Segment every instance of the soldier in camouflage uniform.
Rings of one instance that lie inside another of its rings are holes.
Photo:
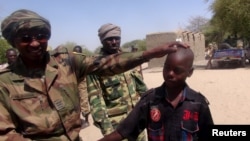
[[[51,27],[49,21],[31,10],[22,9],[14,12],[2,21],[1,26],[2,35],[13,47],[18,49],[19,53],[16,61],[5,69],[0,70],[0,141],[29,141],[33,140],[40,141],[80,141],[79,133],[81,128],[81,122],[80,115],[81,113],[79,95],[77,86],[79,82],[85,78],[87,74],[106,75],[112,75],[121,73],[134,67],[155,57],[161,57],[168,53],[176,51],[176,44],[183,45],[175,42],[171,43],[167,43],[158,47],[143,52],[114,54],[109,56],[95,56],[91,57],[69,51],[64,47],[60,46],[49,52],[47,51],[48,41],[51,35]]]
[[[6,68],[11,64],[16,61],[17,56],[18,54],[16,50],[17,49],[12,48],[8,48],[10,49],[7,49],[5,53],[5,58],[6,56],[7,62],[5,63],[0,65],[0,69],[5,69]]]
[[[117,125],[125,118],[135,105],[139,99],[142,94],[147,90],[147,85],[142,81],[142,76],[136,67],[130,70],[123,73],[112,76],[101,76],[91,75],[87,76],[87,85],[89,96],[91,109],[91,113],[95,124],[101,131],[103,135],[110,133],[116,129]],[[108,23],[101,26],[99,30],[98,29],[100,40],[103,46],[100,50],[99,55],[109,55],[121,52],[120,45],[121,34],[121,30],[119,26],[112,24]],[[145,141],[146,137],[145,133],[142,133],[138,140]]]

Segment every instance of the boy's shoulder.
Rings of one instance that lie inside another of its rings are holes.
[[[152,88],[146,91],[141,97],[141,99],[146,101],[149,102],[155,102],[161,100],[164,95],[163,90],[162,92],[162,87],[155,87],[157,88]]]
[[[200,92],[193,89],[189,87],[187,89],[187,97],[190,99],[192,99],[198,102],[202,102],[203,103],[204,102],[208,104],[209,104],[209,102],[205,95]]]

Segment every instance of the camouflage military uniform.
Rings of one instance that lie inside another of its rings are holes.
[[[88,123],[88,116],[90,113],[90,108],[88,100],[88,95],[87,90],[86,79],[84,79],[80,81],[78,85],[78,87],[80,98],[81,111],[82,111],[83,118],[85,118],[84,121],[86,123],[83,123],[83,125],[84,127],[84,124],[89,124]],[[75,48],[77,47],[81,48],[81,46],[76,46],[74,47],[72,52],[76,53],[75,54],[79,53],[82,54],[82,49],[80,52],[74,51]],[[71,51],[72,49],[73,48],[67,47],[66,48]]]
[[[60,47],[45,56],[47,63],[45,70],[37,70],[31,71],[27,69],[20,58],[18,57],[17,61],[6,69],[0,71],[0,140],[31,141],[29,140],[58,141],[79,141],[79,132],[81,127],[80,112],[81,114],[79,95],[77,91],[77,82],[84,78],[87,74],[106,75],[112,75],[115,73],[119,73],[132,68],[146,61],[142,57],[142,52],[131,54],[125,54],[115,55],[103,58],[101,57],[89,57],[79,54],[69,53],[64,47]]]
[[[84,80],[80,82],[78,87],[80,96],[81,103],[80,101],[81,106],[81,110],[83,114],[83,116],[85,116],[89,114],[90,112],[90,108],[88,100],[88,95],[87,90],[86,79],[84,79]]]
[[[123,73],[112,76],[107,76],[87,75],[87,87],[88,91],[92,117],[93,117],[94,123],[101,131],[103,135],[109,134],[116,128],[120,121],[127,117],[128,114],[132,109],[138,101],[140,99],[140,95],[148,89],[142,79],[140,72],[136,68]],[[141,136],[137,139],[145,141],[146,137],[144,131]],[[101,54],[105,54],[102,49]]]

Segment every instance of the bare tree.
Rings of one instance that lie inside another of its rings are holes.
[[[209,19],[206,18],[201,16],[197,16],[195,17],[191,17],[189,21],[189,25],[186,26],[186,30],[194,32],[203,32],[204,29],[207,25],[208,27]]]

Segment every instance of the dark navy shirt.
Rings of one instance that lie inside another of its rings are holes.
[[[195,91],[186,85],[183,92],[182,99],[179,103],[175,109],[170,103],[165,100],[167,93],[163,84],[162,86],[150,90],[145,93],[137,104],[133,110],[123,122],[122,121],[116,130],[125,138],[132,140],[136,140],[137,136],[146,128],[147,130],[149,141],[200,141],[207,140],[208,132],[209,127],[214,124],[209,107],[209,104],[206,98],[201,94]]]

